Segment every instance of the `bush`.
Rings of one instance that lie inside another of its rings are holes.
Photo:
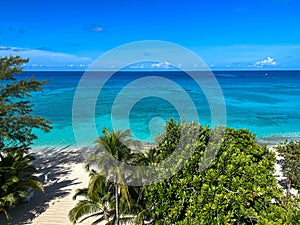
[[[216,143],[212,144],[208,142],[209,136],[217,133],[223,132],[221,128],[215,131],[210,130],[197,124],[189,124],[190,129],[197,130],[200,135],[196,145],[196,149],[191,158],[178,173],[166,180],[160,181],[153,185],[145,187],[145,198],[149,200],[148,212],[153,224],[254,224],[292,224],[299,221],[299,203],[295,201],[284,201],[282,190],[278,186],[277,181],[272,174],[274,174],[275,154],[271,152],[265,147],[258,145],[255,140],[255,135],[251,134],[248,130],[237,130],[226,128],[224,137]],[[184,124],[180,124],[176,121],[169,121],[167,125],[165,134],[161,135],[160,143],[156,149],[163,156],[170,153],[174,148],[174,144],[178,143],[179,134],[188,125]],[[207,165],[203,166],[203,158],[211,148],[219,149],[214,156],[206,169]]]

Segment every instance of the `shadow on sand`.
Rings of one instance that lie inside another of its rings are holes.
[[[21,204],[14,208],[9,210],[9,214],[13,217],[11,220],[7,221],[1,213],[0,218],[0,225],[9,225],[30,224],[33,219],[38,215],[44,212],[48,207],[50,202],[55,199],[59,198],[63,198],[71,192],[71,188],[70,186],[78,183],[78,181],[70,179],[69,176],[71,172],[71,168],[72,164],[77,163],[81,163],[84,161],[86,153],[92,149],[87,148],[75,149],[75,150],[68,147],[64,148],[57,149],[53,148],[49,148],[38,151],[35,153],[36,157],[35,162],[34,162],[38,170],[38,174],[40,178],[40,181],[44,184],[45,193],[41,193],[38,191],[35,192],[35,196],[29,202]]]

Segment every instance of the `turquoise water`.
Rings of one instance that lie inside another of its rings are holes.
[[[37,80],[49,79],[42,93],[35,93],[33,100],[35,113],[52,121],[53,128],[51,132],[47,134],[37,132],[39,139],[35,142],[34,147],[55,146],[64,146],[68,145],[75,146],[91,145],[101,132],[102,127],[113,128],[111,114],[113,106],[116,113],[115,124],[118,124],[118,129],[125,129],[127,120],[134,136],[143,141],[151,142],[158,132],[162,130],[163,121],[168,120],[171,116],[178,119],[182,116],[174,106],[168,100],[151,95],[150,89],[147,85],[131,88],[121,102],[117,104],[114,102],[126,85],[138,79],[154,76],[169,79],[181,87],[194,103],[201,123],[211,125],[211,111],[206,97],[200,87],[184,72],[119,72],[115,74],[104,84],[95,106],[95,117],[91,119],[86,116],[86,109],[90,110],[92,99],[89,93],[93,93],[99,89],[98,85],[85,87],[85,96],[80,102],[79,112],[81,118],[76,118],[76,126],[80,128],[80,141],[74,137],[72,122],[72,109],[74,96],[78,83],[84,72],[34,72]],[[226,106],[227,126],[235,128],[246,128],[256,134],[259,141],[270,144],[289,139],[300,139],[300,71],[229,71],[223,72],[219,71],[214,73],[222,90]],[[189,105],[179,95],[178,90],[158,81],[157,86],[160,90],[158,95],[169,96],[177,100],[183,108],[189,111]],[[142,93],[147,96],[133,104],[127,118],[117,117],[124,114],[123,109],[134,101],[136,95]],[[95,123],[98,134],[91,130]],[[184,115],[186,121],[193,120],[188,116]],[[32,74],[26,72],[25,75]],[[88,122],[92,120],[93,124]]]

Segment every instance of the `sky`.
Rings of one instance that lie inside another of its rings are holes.
[[[160,40],[174,43],[190,50],[199,56],[212,70],[223,70],[300,69],[300,18],[299,13],[300,1],[296,0],[229,0],[225,1],[217,0],[187,0],[183,1],[169,0],[96,0],[74,1],[61,0],[41,1],[31,0],[21,1],[12,0],[1,2],[0,25],[0,56],[19,55],[30,58],[30,62],[26,65],[25,70],[84,70],[103,54],[121,45],[138,41],[149,40]],[[157,62],[162,66],[155,69],[169,69],[168,57],[164,62]],[[187,70],[192,69],[190,65],[173,65]],[[112,60],[110,67],[117,63]],[[136,65],[135,69],[145,69]],[[177,60],[180,61],[180,53]]]

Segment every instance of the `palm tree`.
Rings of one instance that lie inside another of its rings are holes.
[[[152,148],[144,152],[141,152],[133,154],[133,158],[135,163],[136,164],[140,166],[145,166],[154,165],[159,162],[160,157],[159,152],[155,149],[157,148]]]
[[[148,211],[149,208],[151,208],[152,203],[148,201],[145,197],[145,186],[140,186],[142,187],[131,187],[130,189],[130,193],[133,198],[135,201],[134,207],[135,207],[132,211],[134,212],[136,216],[134,222],[135,220],[135,224],[139,224],[141,225],[145,224],[145,220],[150,221],[152,221],[151,216]],[[133,155],[134,163],[139,166],[153,166],[160,161],[161,157],[157,149],[158,148],[151,148],[148,150],[136,153]],[[148,222],[148,224],[152,224],[152,222]]]
[[[43,192],[44,190],[42,184],[38,181],[37,177],[33,175],[36,171],[35,167],[31,164],[34,159],[34,156],[17,151],[12,151],[5,154],[0,154],[0,212],[4,213],[7,219],[11,218],[7,211],[7,207],[13,207],[17,204],[19,200],[30,195],[30,189],[37,189]]]
[[[97,149],[96,154],[104,150],[112,156],[118,161],[130,163],[132,154],[130,147],[139,146],[140,142],[133,140],[133,137],[129,129],[122,131],[114,129],[113,131],[109,131],[108,129],[104,128],[102,132],[103,136],[99,137],[96,141],[98,145],[98,151]],[[130,208],[130,202],[128,188],[125,184],[118,184],[118,181],[125,179],[121,177],[121,172],[119,168],[117,168],[116,171],[109,170],[109,172],[113,177],[113,181],[115,188],[115,212],[117,221],[117,225],[119,225],[120,212],[119,207],[119,197],[121,193]],[[98,163],[99,166],[103,166],[105,163],[105,157],[101,157]],[[121,182],[124,183],[126,182]]]
[[[109,224],[119,224],[120,221],[133,220],[132,216],[120,217],[120,211],[124,215],[128,215],[138,208],[137,201],[139,196],[133,187],[129,187],[123,182],[118,181],[131,178],[121,176],[120,168],[113,170],[110,165],[107,164],[108,155],[113,156],[116,160],[129,163],[133,163],[132,153],[130,147],[135,146],[139,146],[140,142],[133,140],[129,130],[124,131],[115,131],[117,130],[110,131],[105,128],[102,131],[103,135],[96,140],[98,147],[94,154],[90,155],[87,160],[88,163],[86,167],[90,172],[90,182],[88,188],[78,190],[74,198],[78,196],[83,196],[85,199],[78,202],[76,206],[70,211],[69,216],[70,220],[75,223],[84,215],[95,216],[101,216],[97,221],[107,220]],[[100,170],[98,173],[94,170],[90,170],[90,166],[99,166]],[[107,154],[103,154],[105,150]]]
[[[74,200],[79,196],[83,197],[69,213],[69,218],[71,222],[76,223],[84,216],[87,216],[80,221],[81,222],[91,217],[100,217],[92,224],[95,224],[104,220],[107,221],[107,224],[114,224],[118,223],[118,221],[122,222],[131,221],[140,221],[141,216],[128,216],[121,218],[116,217],[115,203],[116,199],[114,193],[114,183],[109,181],[103,176],[99,173],[94,170],[90,170],[90,181],[88,187],[83,189],[78,189],[73,197]],[[142,198],[141,193],[142,187],[127,187],[124,185],[120,185],[120,196],[119,201],[120,211],[125,215],[137,214],[142,211],[141,206],[142,208],[141,202]],[[125,191],[126,196],[122,195]]]
[[[114,207],[113,190],[113,186],[111,182],[107,182],[106,178],[101,175],[92,169],[90,172],[90,180],[88,188],[82,189],[78,189],[76,193],[73,197],[74,201],[78,196],[82,196],[86,199],[79,201],[75,207],[69,212],[69,218],[71,222],[76,223],[79,219],[85,215],[89,215],[84,219],[86,219],[92,216],[102,216],[95,222],[100,222],[103,220],[109,221],[110,219],[114,217],[115,211]]]

